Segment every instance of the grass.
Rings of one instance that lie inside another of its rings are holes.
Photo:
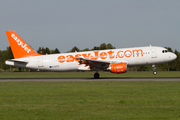
[[[0,72],[0,78],[93,78],[95,72],[93,71],[91,72]],[[143,78],[150,77],[148,78],[159,77],[164,77],[162,78],[169,77],[180,77],[180,72],[179,71],[175,72],[158,72],[158,74],[154,76],[152,72],[129,72],[122,74],[116,74],[108,72],[99,72],[100,74],[100,78],[141,78],[139,77]]]
[[[155,81],[126,81],[122,82],[114,81],[94,81],[90,82],[86,81],[87,82],[0,82],[0,119],[5,120],[32,120],[54,120],[58,119],[63,120],[97,120],[101,119],[105,120],[114,119],[126,119],[148,120],[161,119],[174,119],[172,120],[180,119],[180,97],[179,93],[180,89],[180,82],[176,81],[165,82]]]
[[[180,82],[176,81],[118,81],[105,81],[67,82],[47,82],[33,81],[29,82],[25,81],[23,82],[0,82],[0,119],[5,120],[32,120],[30,119],[37,120],[50,120],[58,119],[65,120],[63,119],[77,120],[108,119],[135,119],[140,120],[165,119],[180,119],[180,97],[179,93],[180,89]],[[0,72],[0,78],[93,78],[94,72]],[[100,72],[100,77],[109,79],[118,78],[131,78],[160,77],[164,78],[169,77],[180,77],[180,72],[160,72],[159,71],[157,75],[153,75],[152,72],[128,72],[124,74],[113,74],[109,72]]]

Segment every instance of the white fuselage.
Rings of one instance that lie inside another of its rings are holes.
[[[176,55],[172,52],[168,52],[166,48],[160,47],[149,46],[147,47],[137,47],[131,48],[115,49],[103,50],[93,51],[79,52],[67,53],[57,54],[45,55],[29,57],[22,58],[16,59],[20,61],[25,61],[28,63],[12,61],[7,60],[6,63],[8,65],[25,68],[36,69],[40,70],[53,71],[67,71],[86,70],[91,70],[87,68],[89,67],[82,65],[84,64],[79,65],[78,60],[75,58],[83,58],[95,60],[106,61],[110,63],[110,64],[123,62],[127,63],[127,66],[131,66],[150,65],[159,64],[172,61],[176,59]]]

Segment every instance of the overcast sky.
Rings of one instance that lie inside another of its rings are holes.
[[[170,47],[174,50],[176,49],[180,52],[180,0],[4,0],[0,2],[0,50],[5,50],[9,45],[5,32],[8,30],[15,30],[36,52],[39,47],[47,47],[51,49],[58,48],[61,52],[65,52],[76,46],[80,49],[90,48],[90,49],[103,43],[110,43],[117,48],[148,46],[150,45],[155,46]]]

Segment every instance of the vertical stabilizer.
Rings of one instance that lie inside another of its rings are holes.
[[[18,58],[27,57],[33,56],[37,56],[41,55],[37,53],[21,38],[15,31],[6,31],[7,37],[9,41],[11,48],[13,54],[15,59]]]

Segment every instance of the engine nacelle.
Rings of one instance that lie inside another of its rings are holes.
[[[110,64],[110,68],[109,68],[112,73],[126,73],[127,71],[127,64],[125,63],[113,63],[115,64]]]

